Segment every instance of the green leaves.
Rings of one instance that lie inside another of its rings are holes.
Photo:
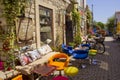
[[[10,21],[12,20],[13,21],[16,17],[20,15],[20,12],[24,5],[25,5],[24,2],[26,1],[22,0],[2,0],[2,4],[4,7],[4,13],[3,13],[6,18],[7,18],[7,22],[10,23],[12,23]],[[9,19],[10,19],[10,20],[9,21]]]
[[[72,18],[74,26],[76,30],[75,31],[74,40],[75,46],[81,43],[81,37],[80,33],[81,35],[80,28],[80,13],[74,8],[72,12]]]
[[[72,19],[74,23],[74,25],[80,26],[80,13],[75,9],[73,9],[72,14]]]
[[[108,18],[106,25],[107,29],[111,32],[115,32],[114,31],[115,24],[114,26],[115,17],[114,14],[113,16],[110,16],[112,17]]]

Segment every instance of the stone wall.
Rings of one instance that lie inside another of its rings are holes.
[[[58,0],[60,1],[56,0],[41,0],[40,3],[43,3],[48,4],[43,6],[48,6],[50,8],[52,5],[54,8],[54,13],[56,14],[52,14],[56,17],[53,17],[54,22],[53,20],[54,24],[53,22],[54,25],[53,30],[54,28],[53,32],[54,30],[53,34],[54,33],[53,37],[54,35],[54,44],[58,43],[56,44],[58,45],[62,43],[63,43],[63,35],[64,37],[63,33],[64,35],[63,31],[64,33],[65,21],[65,11],[69,3],[68,3],[64,0]],[[33,15],[35,15],[34,9],[35,11],[35,5],[33,1],[32,3],[31,12],[29,16],[28,13],[30,10],[29,6],[26,10],[26,14],[24,15],[32,17],[34,25],[34,26],[38,26],[35,24],[35,18],[37,18]],[[37,38],[36,40],[38,40]]]
[[[50,4],[54,6],[55,6],[55,24],[54,22],[55,26],[55,33],[54,31],[55,35],[55,46],[57,46],[61,44],[62,44],[64,39],[63,40],[64,36],[64,32],[65,28],[64,30],[65,24],[65,11],[69,3],[68,3],[64,0],[58,0],[60,1],[56,0],[43,0],[43,2]]]
[[[41,37],[37,34],[39,34],[39,30],[38,29],[40,28],[35,28],[39,25],[35,24],[40,20],[35,19],[39,17],[35,15],[40,13],[37,13],[36,8],[36,6],[35,1],[38,2],[48,4],[43,6],[47,6],[51,7],[52,9],[54,9],[53,20],[54,20],[53,27],[54,31],[53,29],[54,33],[53,31],[54,35],[53,34],[54,38],[54,44],[58,43],[57,44],[57,45],[63,43],[63,40],[64,36],[63,38],[65,23],[65,11],[69,3],[67,2],[65,1],[67,0],[39,0],[41,1],[37,0],[30,0],[32,2],[28,2],[27,7],[25,9],[25,16],[26,18],[24,19],[18,18],[18,20],[16,22],[16,31],[18,34],[17,33],[18,38],[18,42],[22,37],[24,43],[24,38],[25,40],[25,41],[29,41],[32,40],[34,35],[36,36],[35,40],[34,42],[38,44],[41,43],[37,40],[40,40],[37,38]],[[25,38],[26,36],[25,32],[26,34],[27,32],[27,38]],[[29,19],[32,21],[33,22],[29,22]],[[55,7],[53,8],[51,6]],[[29,24],[26,24],[27,22]],[[36,31],[37,29],[38,31],[38,32]],[[36,33],[36,34],[33,33],[37,32]],[[28,19],[26,19],[27,17]],[[25,21],[26,23],[24,23]]]
[[[25,39],[26,43],[28,40],[28,42],[33,40],[33,36],[35,31],[35,9],[34,0],[30,0],[32,1],[30,3],[29,1],[25,9],[25,18],[18,18],[18,20],[16,22],[16,32],[18,33],[17,36],[20,41],[21,39],[23,43]]]

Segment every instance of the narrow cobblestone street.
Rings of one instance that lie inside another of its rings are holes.
[[[98,54],[95,58],[99,61],[100,61],[97,65],[91,64],[92,65],[87,65],[87,67],[83,69],[79,69],[79,74],[78,72],[77,76],[76,76],[71,80],[120,80],[120,68],[119,70],[120,64],[120,42],[115,41],[111,38],[113,37],[106,37],[105,42],[106,52],[103,54]]]
[[[89,0],[0,0],[0,80],[19,80],[35,80],[120,80],[120,22],[120,0]]]

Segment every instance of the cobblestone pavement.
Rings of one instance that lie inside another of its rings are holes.
[[[99,61],[97,65],[93,64],[85,64],[87,65],[86,68],[79,68],[79,72],[76,76],[72,77],[72,79],[70,80],[120,80],[120,42],[114,41],[113,40],[111,37],[106,37],[105,42],[106,52],[103,54],[98,54],[95,56],[95,60],[96,59]],[[77,64],[77,62],[75,61],[71,63],[73,64],[71,65]]]

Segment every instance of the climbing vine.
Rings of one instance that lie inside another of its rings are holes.
[[[87,29],[89,30],[90,27],[92,23],[91,24],[92,20],[92,14],[87,4],[86,9],[86,21]],[[88,30],[87,33],[89,33]]]
[[[81,42],[81,37],[80,24],[80,13],[76,10],[78,9],[73,8],[72,15],[73,25],[75,29],[74,42],[76,45],[80,44]]]
[[[23,16],[24,12],[24,10],[26,3],[28,0],[2,0],[0,1],[3,7],[3,16],[6,20],[6,22],[7,26],[6,24],[7,30],[7,34],[4,34],[8,36],[7,37],[4,39],[8,39],[6,38],[9,37],[10,41],[9,39],[10,43],[10,46],[13,47],[15,38],[15,28],[16,30],[15,22],[17,17],[19,16]]]
[[[3,9],[3,13],[2,17],[4,17],[6,21],[5,20],[7,29],[6,33],[1,37],[4,37],[3,42],[3,47],[2,52],[3,50],[5,54],[6,52],[6,56],[9,56],[7,58],[8,60],[6,62],[6,66],[10,65],[11,64],[12,61],[14,64],[13,60],[14,62],[14,58],[12,53],[15,53],[13,52],[15,47],[16,47],[15,44],[16,36],[16,32],[15,34],[16,30],[15,22],[17,18],[18,17],[23,16],[24,12],[24,9],[28,0],[0,0],[1,5],[2,3]],[[11,65],[11,66],[15,66],[13,65]]]

